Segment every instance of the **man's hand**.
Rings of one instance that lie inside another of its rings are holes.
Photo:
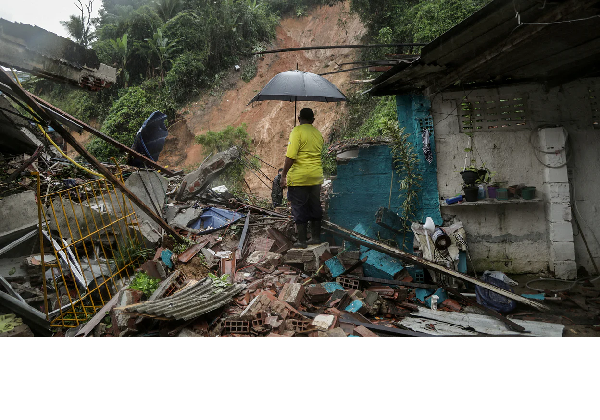
[[[280,186],[282,189],[287,187],[287,180],[286,176],[282,176],[280,180]]]

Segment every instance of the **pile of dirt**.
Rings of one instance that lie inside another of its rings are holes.
[[[268,101],[247,105],[253,96],[265,86],[272,77],[281,72],[296,69],[317,73],[322,73],[335,70],[337,63],[353,61],[357,53],[354,49],[338,49],[289,52],[264,55],[258,62],[257,76],[248,83],[241,80],[241,72],[232,71],[222,83],[223,95],[215,96],[208,93],[180,111],[184,118],[169,127],[170,134],[160,158],[160,164],[183,169],[196,168],[205,157],[201,145],[195,143],[194,136],[211,131],[220,131],[230,125],[238,126],[246,122],[248,132],[253,140],[257,155],[275,167],[282,167],[289,134],[295,123],[294,102]],[[348,3],[339,3],[333,6],[323,6],[312,10],[306,17],[283,19],[276,31],[276,38],[272,48],[286,48],[306,46],[349,44],[359,43],[365,29],[358,17],[350,14]],[[299,102],[297,110],[309,105],[315,112],[315,125],[327,140],[335,119],[345,112],[345,103]],[[351,72],[324,76],[343,92],[347,92],[353,77]],[[271,192],[250,172],[245,178],[253,193],[267,198]],[[263,164],[262,169],[270,178],[275,178],[277,170]]]

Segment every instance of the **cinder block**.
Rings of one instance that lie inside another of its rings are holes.
[[[302,320],[291,319],[287,320],[285,325],[286,325],[285,329],[288,331],[292,331],[294,332],[301,333],[309,329],[310,325],[310,321],[308,320]]]
[[[569,184],[566,182],[548,182],[543,185],[542,189],[545,201],[555,203],[570,203],[570,193]]]
[[[241,320],[225,320],[224,325],[224,331],[227,333],[244,334],[248,334],[250,331],[250,322]]]
[[[350,278],[346,277],[336,277],[336,282],[346,289],[359,290],[360,286],[360,281],[357,279]]]
[[[552,128],[545,128],[538,130],[539,144],[540,149],[547,152],[555,152],[564,149],[566,141],[567,135],[566,130],[562,127],[556,127]]]
[[[559,168],[544,168],[544,182],[553,183],[568,183],[568,175],[566,166]],[[546,163],[552,166],[556,166],[557,165],[547,162]],[[562,155],[561,159],[564,159],[564,155]]]
[[[551,222],[571,222],[572,218],[572,211],[570,203],[554,203],[550,202],[545,205],[546,211],[546,219]]]
[[[551,257],[552,261],[575,261],[575,255],[574,242],[553,242],[550,249]]]
[[[573,231],[572,226],[570,222],[557,222],[555,223],[550,223],[549,229],[550,235],[550,242],[573,242]]]
[[[577,276],[577,267],[575,261],[555,261],[553,265],[554,265],[554,273],[557,278],[564,279],[575,279]]]

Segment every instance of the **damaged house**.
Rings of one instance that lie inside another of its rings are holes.
[[[513,1],[495,0],[423,48],[421,56],[411,62],[398,64],[374,80],[368,94],[378,96],[396,95],[398,121],[418,155],[416,166],[422,177],[417,203],[416,219],[422,223],[430,216],[437,225],[450,226],[455,220],[463,223],[475,271],[497,270],[509,273],[532,273],[570,279],[598,273],[597,262],[600,255],[600,229],[595,221],[600,202],[595,181],[600,151],[598,96],[600,85],[600,29],[598,19],[600,4],[592,0],[549,2],[534,0]],[[349,144],[338,149],[338,177],[334,180],[329,212],[332,221],[345,226],[362,225],[371,237],[390,237],[402,243],[400,233],[376,223],[375,215],[380,208],[398,211],[403,205],[394,185],[393,154],[387,144]],[[486,175],[480,181],[482,193],[477,201],[464,201],[462,172],[472,166]],[[464,273],[467,265],[459,264]],[[358,201],[362,206],[350,206]]]

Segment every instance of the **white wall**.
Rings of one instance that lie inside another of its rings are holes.
[[[456,196],[461,193],[462,180],[459,173],[464,164],[465,148],[470,146],[468,136],[460,132],[457,107],[466,93],[469,97],[504,95],[527,96],[527,105],[530,124],[528,128],[499,132],[476,132],[473,137],[476,159],[484,161],[489,169],[497,173],[494,179],[508,181],[508,185],[523,183],[537,187],[536,197],[543,198],[544,167],[536,159],[530,141],[530,134],[535,145],[539,146],[536,128],[542,124],[562,125],[569,132],[571,157],[567,166],[574,182],[576,210],[572,212],[577,216],[596,262],[600,265],[600,245],[593,235],[600,239],[600,225],[595,221],[600,207],[600,188],[597,183],[600,166],[600,131],[592,127],[591,95],[600,94],[600,79],[587,79],[547,90],[541,85],[522,85],[475,91],[441,93],[432,97],[432,111],[438,160],[438,189],[443,198]],[[464,222],[476,270],[498,269],[508,273],[540,273],[552,269],[546,211],[543,203],[505,204],[483,206],[456,206],[442,207],[443,217],[456,216]],[[573,226],[577,266],[583,266],[591,274],[594,269],[577,228]]]

